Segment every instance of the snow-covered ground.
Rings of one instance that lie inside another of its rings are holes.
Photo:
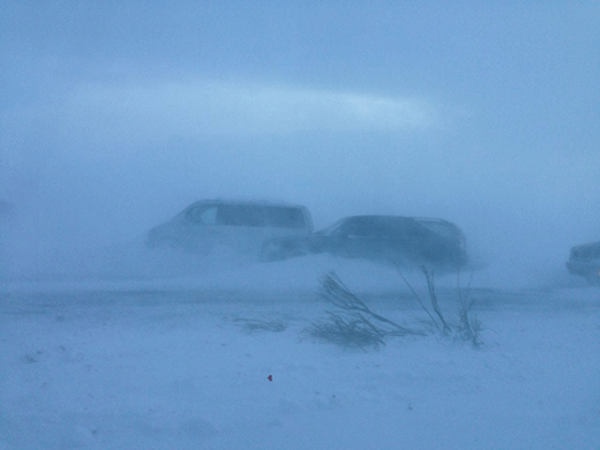
[[[351,349],[316,340],[305,333],[307,326],[324,317],[329,306],[317,293],[319,273],[332,268],[375,312],[412,327],[426,329],[428,318],[394,270],[365,263],[318,258],[267,265],[242,266],[179,276],[68,281],[5,281],[0,292],[0,449],[250,449],[596,449],[600,448],[600,290],[582,286],[534,288],[494,286],[483,273],[476,276],[469,294],[476,300],[474,311],[483,326],[481,348],[436,335],[391,338],[379,349]],[[456,317],[457,295],[454,277],[438,279],[441,306],[452,321]],[[425,295],[425,285],[418,273],[408,276],[417,291]]]

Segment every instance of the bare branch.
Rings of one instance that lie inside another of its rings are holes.
[[[396,268],[400,276],[421,306],[423,310],[427,313],[431,320],[438,330],[438,331],[442,332],[442,330],[437,322],[431,313],[427,308],[421,299],[408,281],[403,274],[398,265],[395,261],[392,261]]]
[[[362,301],[349,290],[333,271],[324,275],[321,279],[322,291],[320,295],[335,306],[345,311],[353,312],[360,315],[361,313],[370,317],[382,323],[389,325],[395,329],[395,334],[422,334],[422,333],[411,330],[396,323],[374,312]]]
[[[425,266],[422,266],[422,270],[426,278],[427,283],[429,291],[431,303],[435,312],[439,318],[443,326],[444,332],[445,333],[449,332],[451,329],[446,322],[442,313],[439,306],[435,292],[434,287],[434,271],[429,272]]]

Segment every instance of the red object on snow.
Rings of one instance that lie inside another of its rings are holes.
[[[267,377],[269,381],[272,381],[273,379],[272,375],[270,375]]]

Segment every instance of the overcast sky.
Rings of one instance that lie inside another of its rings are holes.
[[[459,224],[482,257],[533,266],[545,261],[562,265],[570,245],[600,237],[600,3],[593,1],[506,2],[210,1],[42,1],[6,0],[0,3],[0,195],[29,218],[29,230],[41,236],[105,241],[129,238],[168,218],[196,199],[216,197],[276,198],[308,205],[319,228],[346,214],[380,213],[442,217]]]

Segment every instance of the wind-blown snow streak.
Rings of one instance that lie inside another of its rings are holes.
[[[167,82],[133,86],[89,85],[81,86],[73,91],[59,107],[62,111],[59,127],[66,126],[65,133],[81,132],[101,136],[101,140],[121,136],[142,141],[170,136],[196,137],[204,135],[235,134],[275,134],[302,131],[389,131],[394,132],[430,128],[436,123],[436,109],[426,101],[408,98],[381,97],[358,93],[214,82]]]

